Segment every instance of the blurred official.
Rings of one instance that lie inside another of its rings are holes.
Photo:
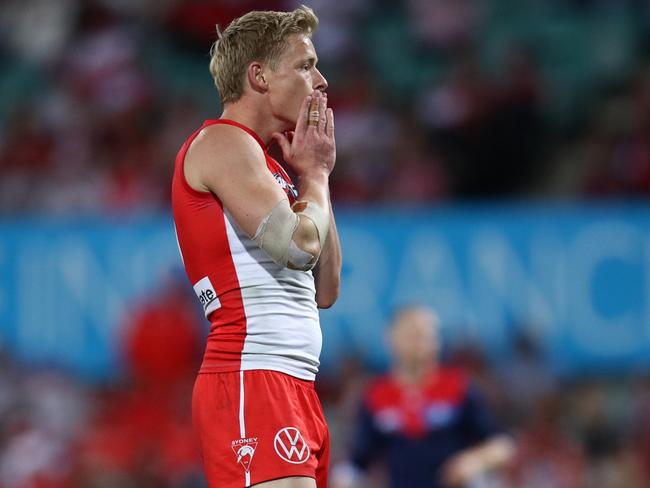
[[[374,462],[384,461],[390,488],[416,488],[471,487],[488,471],[505,465],[515,452],[510,438],[498,430],[483,400],[468,378],[462,371],[441,366],[438,360],[439,348],[438,319],[430,309],[418,307],[408,307],[398,313],[390,329],[389,336],[393,362],[390,373],[373,380],[363,395],[349,460],[335,468],[333,475],[333,488],[349,488],[363,486],[366,472]]]

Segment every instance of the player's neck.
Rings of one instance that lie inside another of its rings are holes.
[[[394,373],[400,383],[408,385],[421,384],[429,375],[434,374],[437,369],[436,364],[432,362],[416,363],[403,363],[396,366]]]
[[[274,123],[272,117],[267,114],[257,106],[253,106],[251,102],[247,100],[241,100],[225,106],[221,118],[229,119],[244,125],[256,133],[266,146],[268,147],[272,141],[272,134],[283,130],[279,122]]]

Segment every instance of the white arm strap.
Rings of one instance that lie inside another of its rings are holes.
[[[321,250],[322,250],[329,230],[330,218],[329,214],[323,210],[320,206],[314,203],[305,201],[298,201],[293,204],[293,209],[298,215],[302,215],[311,220],[317,229]]]
[[[295,202],[293,211],[286,200],[282,200],[261,222],[253,238],[260,248],[266,252],[273,261],[282,266],[306,271],[313,268],[319,256],[315,256],[299,248],[293,240],[293,235],[300,222],[300,214],[314,222],[322,250],[329,227],[329,217],[316,205],[310,202]]]

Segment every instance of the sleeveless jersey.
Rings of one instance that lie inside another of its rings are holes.
[[[225,119],[207,120],[183,145],[177,156],[172,184],[172,208],[179,249],[188,277],[211,325],[200,372],[224,372],[261,369],[279,371],[302,379],[313,380],[318,369],[322,338],[315,296],[314,278],[311,271],[292,270],[275,264],[240,227],[215,194],[194,190],[185,179],[184,168],[185,155],[192,142],[203,129],[213,124],[226,124],[238,127],[254,138],[263,149],[268,169],[286,193],[291,204],[296,200],[297,192],[286,172],[268,153],[264,144],[254,132],[241,124]]]

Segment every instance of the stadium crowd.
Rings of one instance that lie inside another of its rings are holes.
[[[650,194],[650,3],[646,0],[349,0],[342,2],[310,1],[322,23],[315,39],[336,117],[338,159],[331,190],[336,204],[407,204],[487,198],[632,197]],[[222,25],[247,10],[293,8],[297,2],[277,0],[4,0],[0,7],[0,213],[6,215],[131,214],[168,211],[171,168],[181,141],[205,119],[219,116],[218,98],[206,67],[216,22]],[[193,441],[189,411],[190,393],[204,332],[194,310],[176,293],[159,302],[135,305],[126,329],[122,348],[128,368],[111,384],[90,385],[53,369],[33,369],[4,356],[0,362],[0,486],[14,488],[122,487],[145,488],[205,487]],[[517,441],[517,458],[509,470],[496,474],[490,486],[506,488],[642,488],[650,481],[650,381],[646,378],[568,378],[552,374],[532,336],[514,339],[511,356],[491,362],[476,344],[447,351],[447,362],[465,367],[481,385],[503,424]],[[352,358],[339,375],[321,374],[318,385],[332,431],[333,455],[343,457],[360,392],[370,372]],[[162,349],[177,351],[173,356],[158,354]]]
[[[398,2],[359,0],[336,3],[319,0],[310,3],[322,20],[316,39],[323,70],[330,80],[329,98],[337,116],[337,169],[332,189],[335,201],[342,204],[429,202],[487,197],[517,197],[643,195],[650,191],[650,73],[649,56],[650,8],[647,1],[562,0],[513,2],[505,0],[405,0]],[[248,10],[291,8],[295,2],[278,0],[207,1],[7,0],[0,5],[0,89],[0,212],[91,213],[143,212],[168,209],[168,185],[173,158],[183,138],[204,119],[219,116],[218,98],[207,72],[207,51],[215,36],[215,27]]]

